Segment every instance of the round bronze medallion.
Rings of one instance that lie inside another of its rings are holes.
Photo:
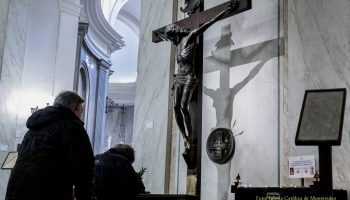
[[[219,164],[223,164],[230,160],[232,157],[234,153],[235,149],[235,140],[233,134],[231,130],[226,128],[215,128],[210,134],[207,141],[206,147],[207,153],[210,159],[214,162]]]

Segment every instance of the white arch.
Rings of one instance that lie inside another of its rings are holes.
[[[79,78],[78,85],[78,93],[85,101],[85,107],[83,115],[83,120],[85,123],[85,127],[88,123],[88,112],[86,112],[89,108],[90,81],[88,67],[86,62],[84,61],[82,62],[81,63],[79,69],[79,75],[78,80]]]

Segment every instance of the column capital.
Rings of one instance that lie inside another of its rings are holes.
[[[99,59],[97,63],[98,68],[102,70],[107,72],[108,71],[109,71],[111,66],[111,62],[109,61],[107,61],[103,59]]]

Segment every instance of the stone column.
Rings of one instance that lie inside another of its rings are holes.
[[[79,73],[81,62],[81,53],[82,45],[84,38],[87,33],[89,24],[80,22],[79,24],[77,40],[76,55],[75,65],[74,76],[74,82],[73,89],[74,91],[78,91],[78,89]]]
[[[97,73],[96,102],[96,108],[95,106],[96,111],[95,114],[96,114],[94,130],[94,149],[95,153],[100,153],[106,150],[107,144],[107,140],[105,130],[106,117],[105,110],[106,104],[106,100],[108,85],[108,78],[109,76],[111,63],[108,62],[102,59],[97,62]]]
[[[63,90],[72,90],[74,85],[76,56],[77,41],[78,31],[79,17],[81,8],[80,3],[72,0],[60,0],[60,17],[58,37],[57,42],[57,46],[56,59],[54,73],[54,83],[53,92],[54,96]]]

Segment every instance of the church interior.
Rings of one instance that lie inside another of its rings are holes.
[[[65,90],[77,92],[85,101],[83,119],[94,153],[99,154],[119,143],[130,144],[135,150],[134,170],[146,169],[142,177],[146,189],[155,200],[158,193],[164,199],[237,200],[244,199],[263,199],[277,194],[282,200],[283,193],[298,200],[300,190],[304,198],[304,188],[323,187],[330,189],[322,198],[348,199],[350,187],[350,127],[349,101],[345,96],[350,87],[350,0],[231,0],[236,3],[231,14],[215,22],[196,39],[194,69],[198,83],[195,87],[189,107],[193,132],[191,148],[187,147],[174,110],[174,89],[175,75],[182,66],[178,59],[177,48],[159,34],[167,25],[175,23],[191,31],[210,21],[212,17],[227,7],[229,0],[0,0],[0,165],[4,166],[10,152],[16,152],[27,130],[25,121],[36,110],[52,104],[55,96]],[[11,170],[4,167],[0,170],[0,199],[4,199]],[[252,198],[243,195],[254,194]],[[265,193],[255,193],[261,190]]]

